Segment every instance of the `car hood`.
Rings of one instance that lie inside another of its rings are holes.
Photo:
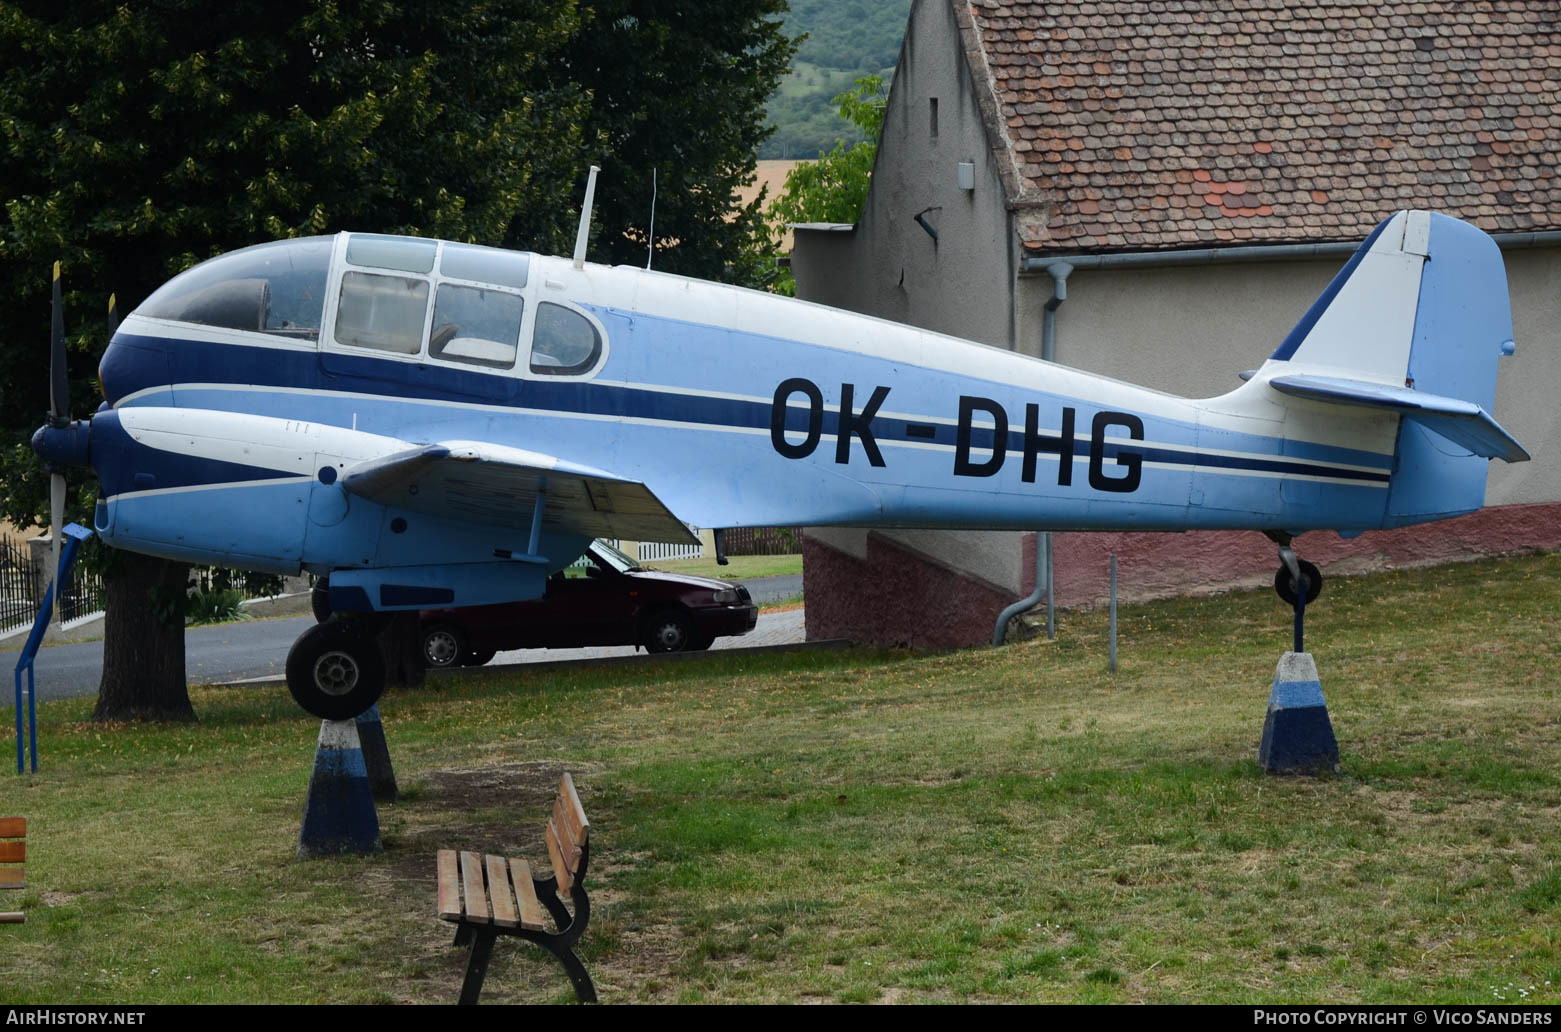
[[[713,591],[737,587],[735,583],[699,576],[641,569],[636,571],[629,571],[624,575],[639,580],[649,580],[695,587],[703,587]]]

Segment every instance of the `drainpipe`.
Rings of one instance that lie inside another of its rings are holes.
[[[1005,643],[1008,624],[1013,617],[1034,607],[1044,595],[1047,603],[1047,632],[1049,640],[1055,640],[1054,587],[1051,532],[1047,531],[1037,532],[1036,545],[1035,589],[1032,595],[1005,608],[998,617],[993,635],[993,646],[999,646]],[[1056,311],[1066,299],[1066,280],[1075,267],[1066,261],[1058,260],[1046,264],[1045,269],[1053,278],[1053,296],[1046,302],[1043,315],[1042,358],[1047,361],[1054,361],[1056,336],[1055,327]],[[1026,259],[1026,267],[1034,259]]]

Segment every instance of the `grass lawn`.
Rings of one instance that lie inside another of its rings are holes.
[[[26,925],[0,927],[0,1002],[454,1001],[465,962],[434,915],[433,852],[442,845],[508,851],[546,863],[538,829],[560,769],[572,770],[593,823],[593,918],[581,948],[604,1002],[1331,1001],[1558,1002],[1561,973],[1561,740],[1557,736],[1561,557],[1545,555],[1330,581],[1308,627],[1344,759],[1341,777],[1264,777],[1254,762],[1273,667],[1290,636],[1289,612],[1267,591],[1124,607],[1119,673],[1107,674],[1104,612],[1061,613],[1058,640],[946,654],[850,650],[455,678],[387,697],[381,706],[404,799],[380,810],[386,850],[372,857],[300,862],[293,857],[317,729],[277,687],[196,690],[199,725],[102,727],[87,722],[91,699],[41,706],[42,772],[5,779],[0,811],[30,817],[28,888],[0,909],[26,909]],[[500,942],[484,1002],[572,1000],[563,972],[538,949]]]
[[[731,556],[726,566],[719,565],[713,556],[698,559],[650,561],[642,564],[644,568],[707,577],[736,582],[755,578],[801,574],[803,558],[800,554],[775,556]]]

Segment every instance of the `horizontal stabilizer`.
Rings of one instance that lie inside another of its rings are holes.
[[[536,452],[482,442],[458,441],[419,446],[351,466],[341,477],[346,490],[385,505],[409,509],[444,518],[528,530],[538,494],[545,494],[543,527],[595,537],[677,543],[697,543],[697,539],[644,484]]]
[[[1273,388],[1288,395],[1326,402],[1360,406],[1396,412],[1480,456],[1514,462],[1530,460],[1530,454],[1479,405],[1473,402],[1423,392],[1409,388],[1342,378],[1298,374],[1275,377],[1268,381]]]

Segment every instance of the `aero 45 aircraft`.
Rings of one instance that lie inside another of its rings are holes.
[[[176,559],[262,571],[327,575],[334,618],[303,633],[288,658],[292,695],[313,715],[343,720],[369,707],[383,691],[384,667],[365,614],[522,600],[542,596],[548,575],[578,557],[593,537],[692,541],[688,526],[849,525],[1031,529],[1259,529],[1282,544],[1309,528],[1353,533],[1444,518],[1483,506],[1488,456],[1517,462],[1529,456],[1491,417],[1499,357],[1514,350],[1504,267],[1496,244],[1480,230],[1447,216],[1407,210],[1380,224],[1269,359],[1235,391],[1205,400],[1184,399],[975,343],[768,294],[629,268],[535,255],[425,239],[349,233],[265,244],[215,258],[168,281],[118,327],[99,367],[106,404],[88,421],[68,421],[60,391],[32,446],[54,467],[91,465],[102,483],[94,527],[109,545]]]

